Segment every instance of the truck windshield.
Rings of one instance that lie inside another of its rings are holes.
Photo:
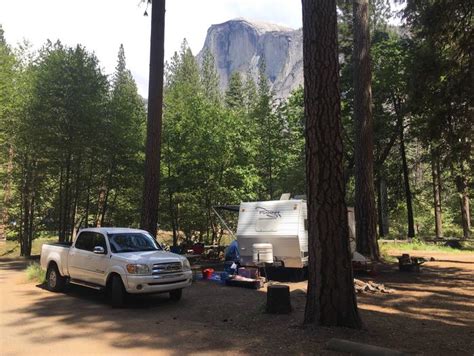
[[[119,233],[115,234],[108,234],[110,244],[112,252],[117,253],[134,252],[143,251],[147,251],[162,250],[158,243],[150,236],[142,233]]]

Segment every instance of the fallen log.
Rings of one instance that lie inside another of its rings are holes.
[[[387,348],[349,341],[347,340],[333,338],[328,341],[326,348],[330,350],[349,353],[352,355],[377,356],[401,356],[406,354],[399,351]]]
[[[394,291],[393,289],[387,288],[382,284],[374,283],[376,282],[370,281],[366,282],[358,279],[354,279],[354,286],[356,293],[369,292],[374,293],[378,292],[385,293],[393,293]]]

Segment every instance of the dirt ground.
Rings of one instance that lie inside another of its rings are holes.
[[[337,355],[324,348],[328,340],[334,337],[387,347],[413,354],[436,355],[472,355],[474,351],[474,254],[429,252],[417,251],[416,256],[434,257],[435,261],[427,262],[420,273],[401,273],[393,266],[385,266],[376,277],[357,277],[376,281],[396,290],[391,294],[358,294],[359,308],[367,329],[358,331],[340,328],[332,329],[301,326],[304,308],[306,283],[290,283],[294,311],[290,314],[276,316],[263,313],[267,294],[264,289],[258,291],[223,286],[212,281],[199,281],[184,292],[182,301],[175,303],[168,300],[167,295],[134,297],[126,309],[112,309],[98,292],[71,285],[65,293],[57,294],[49,292],[34,283],[27,282],[24,271],[26,263],[20,260],[0,260],[0,355],[54,355],[58,354],[77,355],[126,355],[141,354],[194,355],[227,354],[232,355],[259,354],[310,354]]]

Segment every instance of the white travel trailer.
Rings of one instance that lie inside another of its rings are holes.
[[[285,200],[254,202],[242,202],[239,207],[239,215],[236,235],[239,247],[242,265],[250,265],[259,262],[266,262],[290,268],[304,268],[308,263],[307,205],[305,200],[296,199],[294,200]],[[355,226],[353,208],[348,208],[348,214],[350,237],[353,241],[355,234]],[[355,243],[351,242],[351,251],[355,250]]]

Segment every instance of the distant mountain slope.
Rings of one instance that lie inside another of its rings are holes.
[[[224,91],[233,72],[238,71],[245,76],[249,72],[256,80],[258,73],[258,67],[262,57],[266,62],[266,73],[277,98],[286,98],[292,90],[303,84],[302,39],[302,29],[296,30],[269,23],[255,22],[240,18],[211,26],[208,30],[204,46],[198,56],[199,62],[207,47],[215,57],[217,70],[221,80],[221,87]]]

